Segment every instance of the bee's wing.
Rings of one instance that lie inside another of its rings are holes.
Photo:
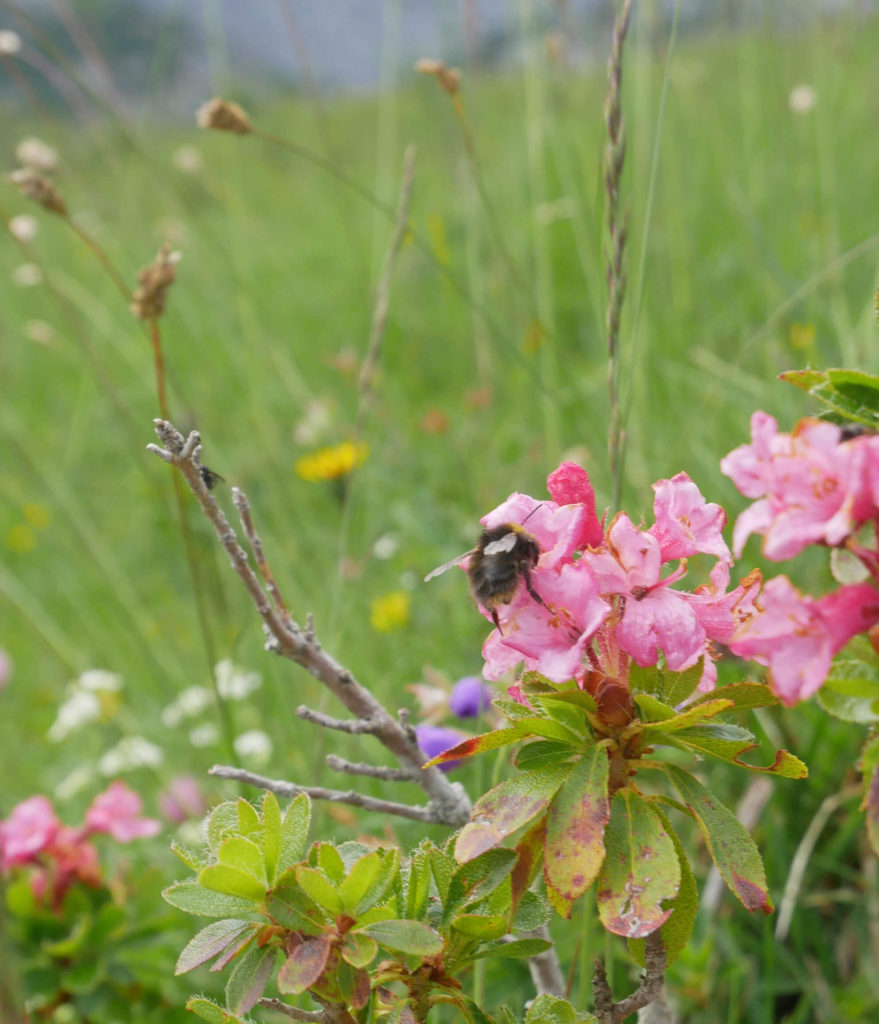
[[[425,583],[436,577],[457,566],[466,558],[473,554],[475,550],[471,550],[463,553],[431,571],[424,579]]]
[[[499,539],[488,544],[483,548],[483,553],[490,556],[512,551],[517,543],[519,536],[516,532],[511,531]]]

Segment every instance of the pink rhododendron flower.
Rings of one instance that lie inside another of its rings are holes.
[[[171,780],[170,784],[158,795],[158,803],[160,811],[165,819],[175,824],[179,824],[191,818],[201,817],[207,809],[207,804],[198,781],[192,775],[180,775]]]
[[[712,554],[726,562],[731,562],[731,555],[721,533],[726,521],[726,515],[722,507],[715,503],[707,503],[696,485],[686,473],[680,472],[669,480],[660,480],[652,485],[655,493],[654,510],[656,523],[647,531],[659,541],[663,563],[699,553]]]
[[[561,565],[560,570],[541,570],[540,563],[532,575],[533,583],[546,606],[539,605],[524,591],[520,592],[506,611],[502,623],[503,634],[496,630],[490,634],[483,648],[485,663],[484,674],[487,679],[497,679],[509,669],[524,660],[526,667],[539,672],[552,682],[562,683],[581,674],[585,652],[596,631],[610,613],[610,606],[600,598],[596,582],[586,563],[582,560]]]
[[[16,805],[7,819],[0,822],[0,868],[5,869],[32,861],[47,848],[55,837],[61,825],[55,814],[52,804],[45,796],[36,795]]]
[[[818,599],[800,594],[785,576],[778,576],[766,582],[757,604],[757,612],[743,621],[729,645],[734,653],[768,666],[772,689],[786,705],[790,706],[811,696],[825,681],[833,657],[852,637],[879,622],[879,593],[869,584],[846,585]]]
[[[642,666],[656,665],[660,649],[670,670],[679,671],[694,665],[705,649],[706,633],[686,595],[671,589],[669,585],[682,577],[686,570],[685,564],[665,578],[661,578],[662,558],[660,543],[652,534],[638,530],[625,513],[618,513],[609,527],[607,550],[585,553],[581,561],[586,562],[596,578],[598,591],[603,594],[620,594],[626,597],[622,618],[616,629],[618,646]]]
[[[751,533],[764,535],[763,551],[767,558],[780,561],[793,557],[811,543],[822,543],[832,546],[840,544],[856,526],[875,515],[874,479],[879,478],[879,447],[873,437],[867,436],[844,441],[838,425],[811,419],[801,420],[790,434],[779,433],[775,419],[760,411],[751,417],[752,443],[733,450],[721,462],[721,469],[746,496],[759,499],[739,517],[734,530],[734,551],[738,557]]]
[[[119,842],[126,843],[138,838],[147,837],[157,834],[161,829],[160,821],[140,817],[142,802],[140,796],[120,780],[116,780],[102,793],[96,796],[86,812],[84,826],[89,833],[108,833]]]
[[[582,505],[585,511],[578,547],[597,547],[603,542],[603,527],[597,516],[594,491],[587,472],[577,464],[570,462],[562,462],[556,470],[547,477],[547,488],[554,502],[559,506],[570,505]]]

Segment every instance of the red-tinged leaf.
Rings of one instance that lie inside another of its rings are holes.
[[[272,945],[261,948],[252,948],[239,960],[228,981],[225,992],[227,1006],[235,1013],[247,1013],[261,997],[275,964],[278,949]]]
[[[678,957],[688,943],[698,910],[699,900],[698,888],[686,854],[680,841],[667,818],[654,803],[650,805],[658,816],[675,847],[681,872],[681,878],[678,894],[669,905],[670,915],[661,927],[660,932],[666,953],[667,964],[671,965]],[[630,939],[627,945],[634,958],[641,966],[645,966],[644,939]]]
[[[507,837],[526,824],[545,808],[573,769],[572,765],[564,764],[523,773],[501,783],[478,800],[471,813],[471,820],[458,835],[455,848],[456,859],[460,862],[470,860],[487,850],[498,845]]]
[[[300,994],[317,982],[326,967],[331,948],[331,941],[329,935],[323,935],[304,942],[295,949],[280,968],[277,980],[279,991],[283,994]]]
[[[809,370],[790,370],[779,373],[779,379],[807,392],[812,388],[827,382],[827,375],[826,371]]]
[[[566,919],[570,918],[573,905],[573,901],[567,898],[554,887],[551,882],[546,876],[546,868],[544,863],[544,870],[545,892],[547,901],[556,911],[562,918]]]
[[[629,938],[642,938],[658,929],[670,916],[672,910],[665,905],[678,895],[681,876],[680,866],[674,844],[659,816],[641,797],[629,790],[622,790],[613,798],[610,821],[605,832],[606,857],[598,878],[596,895],[600,919],[608,931]]]
[[[255,925],[255,930],[248,934],[246,933],[226,948],[220,955],[211,965],[209,969],[211,973],[216,973],[221,971],[238,955],[249,946],[256,936],[258,929]]]
[[[524,895],[529,889],[540,868],[543,858],[546,822],[545,818],[541,818],[537,823],[524,833],[515,848],[518,858],[511,874],[511,918],[515,915]]]
[[[366,1004],[371,990],[369,974],[365,970],[353,967],[348,963],[343,961],[338,964],[337,977],[340,992],[346,1003],[356,1010],[360,1009]]]
[[[692,706],[698,706],[719,698],[731,700],[735,706],[735,710],[748,710],[776,705],[780,702],[767,685],[761,683],[744,681],[720,687],[692,702]]]
[[[178,958],[174,975],[181,975],[206,962],[224,950],[249,929],[258,929],[258,925],[251,922],[238,919],[224,919],[213,923],[200,930],[186,946]]]
[[[706,723],[666,736],[661,733],[652,733],[650,742],[661,743],[666,742],[671,745],[709,755],[750,770],[795,779],[808,778],[808,767],[795,756],[784,750],[777,751],[772,764],[765,766],[755,765],[741,759],[744,754],[758,747],[751,732],[729,723]]]
[[[725,699],[716,699],[688,707],[685,711],[660,721],[643,723],[642,727],[645,731],[656,728],[666,732],[671,732],[690,727],[701,720],[712,717],[733,707],[733,701]]]
[[[378,946],[375,940],[366,935],[353,932],[349,932],[345,937],[341,950],[342,957],[351,965],[356,968],[366,967],[374,958],[378,951]]]
[[[672,765],[666,765],[663,770],[668,774],[700,828],[711,856],[726,884],[749,911],[761,910],[767,914],[772,912],[773,906],[769,896],[763,863],[756,846],[747,831],[736,818],[714,795],[687,773]]]
[[[426,763],[423,767],[427,767],[440,764],[448,761],[469,757],[481,752],[497,749],[519,741],[526,734],[517,723],[510,727],[496,730],[466,739],[438,755]]]
[[[598,873],[605,855],[604,831],[610,817],[608,790],[609,763],[606,747],[594,745],[577,764],[552,801],[546,818],[545,873],[553,888],[567,900],[573,901],[590,887]]]

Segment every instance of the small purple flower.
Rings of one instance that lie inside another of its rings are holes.
[[[453,729],[424,723],[414,727],[419,746],[427,759],[431,759],[459,743],[467,738],[465,734]],[[447,771],[457,768],[461,764],[461,760],[454,760],[439,765],[440,770]]]
[[[488,707],[493,695],[491,688],[479,677],[470,676],[461,678],[452,689],[448,703],[450,710],[460,718],[469,718],[476,717]]]

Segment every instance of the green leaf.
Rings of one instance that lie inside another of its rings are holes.
[[[422,920],[429,900],[432,873],[429,848],[422,844],[412,855],[405,869],[405,890],[404,917]]]
[[[637,703],[637,695],[641,694],[654,695],[662,695],[664,691],[663,684],[663,674],[659,666],[650,666],[644,667],[637,665],[634,661],[630,664],[629,673],[629,684],[630,690]]]
[[[262,902],[266,896],[266,886],[251,874],[227,864],[215,864],[203,869],[199,874],[197,880],[201,887],[238,898],[251,900],[257,903]]]
[[[308,859],[310,864],[319,868],[334,886],[339,886],[344,880],[346,873],[344,860],[334,844],[327,842],[316,842],[313,846]]]
[[[598,878],[596,896],[601,921],[608,931],[629,938],[641,938],[655,931],[672,913],[665,905],[678,894],[681,872],[675,847],[659,816],[650,805],[631,790],[620,790],[612,800],[611,817],[605,833],[606,857]]]
[[[574,751],[570,744],[541,739],[527,743],[520,748],[515,756],[515,764],[520,771],[533,770],[559,763],[572,757]]]
[[[327,965],[331,949],[331,937],[327,934],[307,940],[296,947],[281,967],[277,977],[278,990],[283,994],[301,994],[318,981]]]
[[[869,725],[879,722],[879,680],[875,669],[856,659],[839,659],[832,664],[827,680],[817,694],[818,702],[828,713],[841,720]]]
[[[186,1009],[212,1024],[248,1024],[241,1018],[236,1016],[214,1002],[202,997],[197,997],[189,1000],[186,1004]]]
[[[636,694],[633,699],[641,714],[642,722],[661,723],[675,717],[676,712],[673,708],[658,698],[650,694]]]
[[[448,856],[445,852],[432,845],[429,851],[431,869],[438,892],[442,901],[446,900],[452,876],[457,866],[454,860]]]
[[[749,911],[763,910],[767,915],[773,908],[769,895],[762,861],[756,846],[747,831],[736,818],[716,797],[689,774],[672,765],[666,765],[663,770],[667,773],[699,826],[709,851],[721,875],[729,888]]]
[[[695,665],[681,672],[674,672],[664,668],[661,673],[662,683],[662,697],[665,702],[675,707],[685,700],[694,692],[700,681],[704,670],[704,657],[697,661]]]
[[[879,857],[879,734],[874,734],[869,738],[862,751],[859,765],[864,777],[864,793],[861,807],[866,812],[866,822],[868,839],[875,853]]]
[[[796,779],[807,778],[808,767],[796,757],[785,750],[776,751],[773,763],[767,766],[754,765],[742,760],[741,756],[758,746],[753,734],[738,726],[728,723],[704,723],[689,729],[684,729],[667,736],[662,733],[652,733],[651,741],[657,744],[665,744],[709,755],[750,770]]]
[[[527,733],[520,728],[520,723],[518,722],[509,728],[499,729],[466,739],[428,761],[424,767],[440,764],[452,760],[464,758],[486,751],[500,748],[519,741]]]
[[[678,837],[665,815],[653,804],[652,809],[658,816],[674,845],[680,868],[681,879],[678,894],[669,905],[671,913],[661,927],[660,932],[666,953],[667,964],[671,965],[688,944],[698,910],[699,896],[697,885],[685,851]],[[628,943],[629,949],[635,959],[641,966],[645,966],[644,939],[630,939]]]
[[[495,1024],[492,1018],[488,1017],[476,1003],[468,997],[458,994],[456,998],[456,1004],[470,1024]]]
[[[856,406],[859,414],[866,420],[875,422],[879,421],[879,377],[859,370],[830,368],[826,371],[827,379],[833,388]]]
[[[177,855],[186,865],[196,872],[207,866],[211,862],[206,854],[183,846],[175,840],[170,844],[171,851]]]
[[[263,852],[255,842],[242,836],[232,836],[222,841],[218,851],[218,859],[220,863],[250,875],[262,883],[264,889],[268,885],[267,880]]]
[[[281,851],[277,869],[278,875],[302,859],[307,843],[311,812],[310,798],[304,792],[295,797],[287,807],[282,824],[281,845]]]
[[[341,950],[341,955],[348,963],[357,968],[366,967],[374,958],[378,951],[378,946],[375,940],[364,934],[353,932],[349,932],[345,937]]]
[[[658,721],[649,721],[642,724],[645,732],[655,728],[667,733],[687,728],[704,719],[709,718],[728,710],[734,706],[732,701],[722,698],[708,701],[690,706],[684,711],[662,719]],[[640,709],[642,701],[651,700],[646,697],[637,698]]]
[[[320,870],[302,865],[296,868],[296,880],[304,892],[320,907],[333,917],[338,917],[343,913],[344,909],[338,890],[328,881]]]
[[[217,921],[201,929],[188,943],[178,957],[175,970],[175,975],[183,974],[206,962],[222,952],[238,938],[250,929],[258,929],[258,925],[252,922],[233,918]]]
[[[535,892],[529,890],[524,892],[512,922],[511,931],[532,931],[546,923],[548,916],[548,906],[545,900]]]
[[[551,948],[552,943],[542,939],[529,938],[495,942],[481,948],[466,957],[466,962],[487,958],[525,958],[534,956]]]
[[[261,948],[255,947],[247,950],[238,961],[227,982],[225,993],[227,1006],[235,1013],[247,1013],[261,997],[274,967],[278,950],[273,946],[265,946]]]
[[[458,835],[455,847],[455,856],[461,862],[470,860],[498,844],[527,823],[545,808],[573,769],[573,765],[563,764],[523,773],[501,783],[478,800],[471,813],[471,820]]]
[[[578,689],[572,689],[540,694],[539,699],[549,711],[549,705],[559,703],[572,705],[584,712],[589,712],[593,713],[597,711],[597,704],[594,696],[586,691]],[[579,724],[573,728],[577,734],[583,732],[582,728]]]
[[[81,951],[91,928],[92,916],[88,913],[84,913],[75,919],[73,925],[63,937],[54,941],[44,940],[41,944],[41,949],[53,958],[71,958]]]
[[[691,706],[698,706],[719,698],[730,700],[735,706],[735,710],[747,710],[778,705],[778,699],[765,684],[753,682],[740,682],[717,688],[713,691],[694,700]]]
[[[351,966],[348,962],[343,960],[338,963],[336,974],[336,978],[341,996],[346,1003],[355,1010],[362,1009],[368,1001],[371,989],[369,975],[365,970]]]
[[[313,901],[300,888],[295,878],[297,868],[293,867],[280,877],[276,886],[271,892],[267,902],[267,910],[272,919],[283,926],[292,930],[315,935],[323,932],[326,916]]]
[[[366,927],[355,929],[360,933],[364,933],[377,941],[381,946],[394,951],[420,956],[431,956],[439,954],[443,948],[443,941],[440,935],[426,924],[412,920],[388,920],[373,923]]]
[[[571,736],[566,742],[581,744],[589,733],[589,729],[587,724],[583,707],[568,700],[557,698],[565,696],[561,694],[547,694],[534,698],[539,702],[553,722],[561,726]],[[594,706],[595,702],[590,694],[585,694]],[[559,737],[560,742],[565,742],[564,737]]]
[[[237,801],[228,801],[220,804],[212,810],[208,817],[206,831],[208,844],[214,855],[222,840],[228,836],[239,834],[239,818]]]
[[[339,888],[338,892],[345,911],[356,918],[381,900],[393,882],[398,869],[398,855],[396,851],[374,851],[356,861],[347,877]]]
[[[252,913],[255,909],[251,900],[227,894],[202,887],[196,879],[187,879],[169,886],[162,894],[164,899],[170,904],[190,914],[218,918],[224,918],[245,913]]]
[[[267,790],[264,795],[263,802],[263,846],[266,874],[270,884],[274,884],[277,877],[282,847],[282,821],[279,804],[273,792]]]
[[[546,821],[545,816],[524,833],[514,849],[518,859],[511,875],[511,911],[514,915],[542,865],[546,830]]]
[[[582,1024],[586,1021],[596,1019],[591,1015],[581,1016],[567,1000],[546,994],[537,997],[530,1005],[525,1018],[525,1024]]]
[[[822,384],[826,384],[827,378],[826,372],[808,369],[803,370],[795,370],[785,371],[779,374],[779,379],[792,385],[806,392]]]
[[[258,812],[255,807],[242,797],[239,797],[237,803],[238,825],[238,831],[241,836],[248,837],[252,835],[262,835],[262,823]]]
[[[465,906],[479,901],[496,889],[510,874],[517,862],[517,855],[515,851],[507,849],[490,849],[459,866],[452,875],[444,903],[442,920],[444,925],[448,925]]]
[[[609,762],[605,746],[592,746],[577,764],[552,801],[547,816],[545,847],[545,872],[548,884],[567,901],[573,901],[590,887],[598,873],[605,855],[604,831],[610,816],[608,793]]]
[[[461,914],[452,921],[452,929],[469,938],[484,940],[494,940],[506,934],[508,930],[505,916],[499,915]]]

